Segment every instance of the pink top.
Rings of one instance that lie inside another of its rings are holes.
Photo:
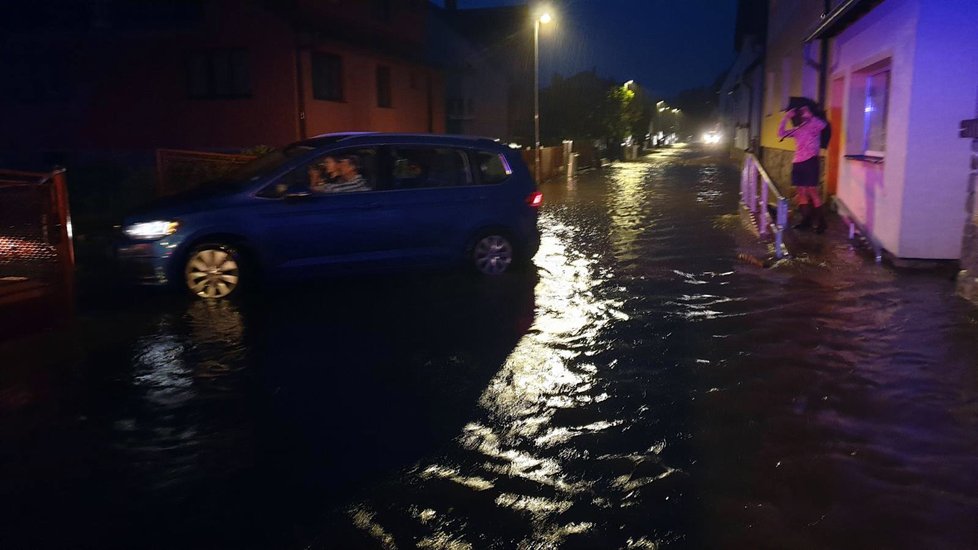
[[[821,136],[821,132],[826,126],[826,122],[817,117],[813,116],[799,126],[786,131],[785,127],[789,117],[786,116],[782,118],[778,131],[778,135],[781,140],[787,137],[795,139],[796,143],[796,149],[792,163],[800,163],[818,155],[820,147]]]

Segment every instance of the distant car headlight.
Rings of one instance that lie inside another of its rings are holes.
[[[710,144],[719,144],[721,137],[718,133],[711,132],[704,134],[703,139],[704,142]]]
[[[154,240],[163,238],[176,232],[179,225],[176,221],[151,221],[132,224],[125,227],[123,231],[128,237],[137,240]]]

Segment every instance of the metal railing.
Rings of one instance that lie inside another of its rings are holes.
[[[0,169],[0,311],[14,304],[34,304],[38,300],[45,300],[47,305],[70,313],[73,307],[74,289],[74,267],[75,263],[65,169],[57,169],[50,172],[29,172]],[[49,309],[42,307],[33,308],[38,315],[46,315]],[[5,326],[5,319],[0,318],[0,326]]]
[[[776,257],[780,259],[786,255],[786,250],[784,246],[783,235],[788,222],[788,201],[779,191],[755,156],[748,153],[745,157],[741,175],[741,199],[755,220],[759,234],[764,237],[769,231],[774,235]],[[775,218],[772,223],[769,209],[773,197],[776,210]]]

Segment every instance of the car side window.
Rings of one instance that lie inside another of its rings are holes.
[[[475,160],[479,175],[480,183],[485,184],[497,184],[502,182],[508,178],[512,172],[510,165],[501,154],[480,151],[474,154]]]
[[[320,156],[292,170],[262,192],[262,196],[282,197],[290,193],[302,193],[325,194],[372,191],[377,188],[377,177],[379,173],[379,156],[376,148],[355,148],[335,151]]]
[[[468,156],[461,150],[450,148],[428,147],[391,147],[392,164],[391,183],[393,189],[408,189],[452,187],[472,185],[473,181]]]

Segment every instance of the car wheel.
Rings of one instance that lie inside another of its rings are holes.
[[[210,299],[221,299],[227,297],[239,289],[242,283],[241,274],[240,254],[232,247],[217,243],[210,243],[196,246],[188,256],[184,272],[184,279],[186,286],[191,293],[201,298]]]
[[[476,240],[472,248],[471,257],[474,266],[477,272],[484,275],[499,275],[506,272],[512,265],[515,257],[513,245],[507,237],[497,233],[490,233],[482,236]]]

